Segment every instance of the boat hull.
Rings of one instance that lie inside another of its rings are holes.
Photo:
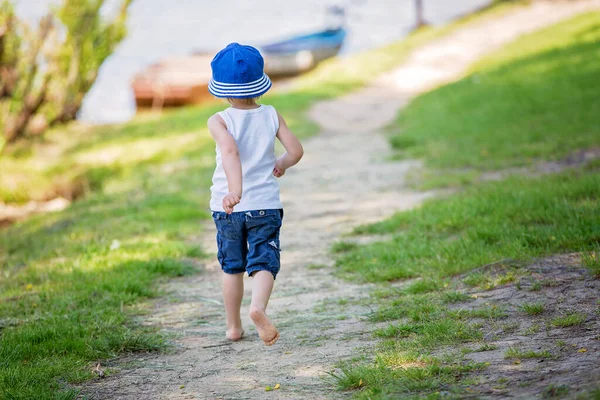
[[[136,104],[140,108],[152,107],[157,108],[179,106],[201,103],[214,98],[208,91],[208,83],[211,77],[210,62],[215,54],[194,54],[189,56],[167,58],[136,75],[132,83]],[[322,61],[337,55],[342,45],[346,34],[345,30],[340,28],[336,30],[328,30],[308,35],[301,36],[259,47],[265,59],[265,72],[274,80],[280,78],[298,75],[313,69]]]

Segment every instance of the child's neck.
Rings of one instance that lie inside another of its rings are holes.
[[[241,102],[231,101],[230,104],[232,108],[246,110],[251,109],[255,109],[260,107],[260,105],[255,102]]]

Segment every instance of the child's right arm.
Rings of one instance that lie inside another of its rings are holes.
[[[290,130],[282,116],[278,113],[277,113],[279,121],[279,128],[277,133],[277,137],[285,148],[286,152],[278,158],[274,170],[274,174],[277,178],[283,176],[288,168],[298,163],[303,156],[304,152],[302,145],[295,135]]]
[[[231,214],[235,205],[241,201],[242,193],[242,172],[241,163],[237,146],[234,138],[229,132],[223,120],[217,113],[208,119],[208,127],[210,132],[218,146],[221,152],[223,168],[228,182],[228,187],[229,193],[222,199],[222,206],[226,213]]]

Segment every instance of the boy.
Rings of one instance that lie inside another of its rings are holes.
[[[254,279],[250,315],[261,338],[268,347],[272,345],[279,339],[279,333],[266,314],[266,309],[280,264],[280,247],[279,236],[283,215],[283,208],[279,198],[279,186],[276,179],[284,175],[287,169],[299,162],[303,155],[303,148],[283,119],[272,106],[260,105],[255,101],[271,88],[270,78],[263,72],[264,60],[254,47],[232,43],[218,53],[211,63],[212,73],[209,90],[214,96],[227,99],[231,107],[210,117],[208,127],[216,143],[216,166],[211,189],[211,210],[217,229],[218,258],[223,271],[223,295],[227,318],[227,339],[234,341],[240,340],[244,333],[241,325],[240,310],[243,294],[243,273],[247,272]],[[274,152],[275,138],[279,139],[287,152],[277,159]]]

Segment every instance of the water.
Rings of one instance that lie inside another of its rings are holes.
[[[135,104],[130,84],[134,75],[150,64],[170,55],[184,55],[195,50],[217,50],[233,41],[256,45],[289,36],[323,28],[328,22],[325,10],[332,2],[313,0],[184,0],[169,1],[159,0],[135,0],[131,6],[128,23],[128,35],[115,52],[102,66],[97,81],[84,100],[79,118],[89,123],[105,123],[126,121],[135,114]],[[355,53],[383,45],[401,38],[409,32],[415,21],[414,10],[414,0],[349,0],[343,3],[348,11],[346,20],[349,34],[341,54]],[[491,0],[424,0],[426,21],[435,24],[441,24],[488,4]],[[16,0],[17,12],[33,22],[47,11],[50,4],[57,4],[60,0]],[[108,0],[104,11],[109,14],[120,1]]]

